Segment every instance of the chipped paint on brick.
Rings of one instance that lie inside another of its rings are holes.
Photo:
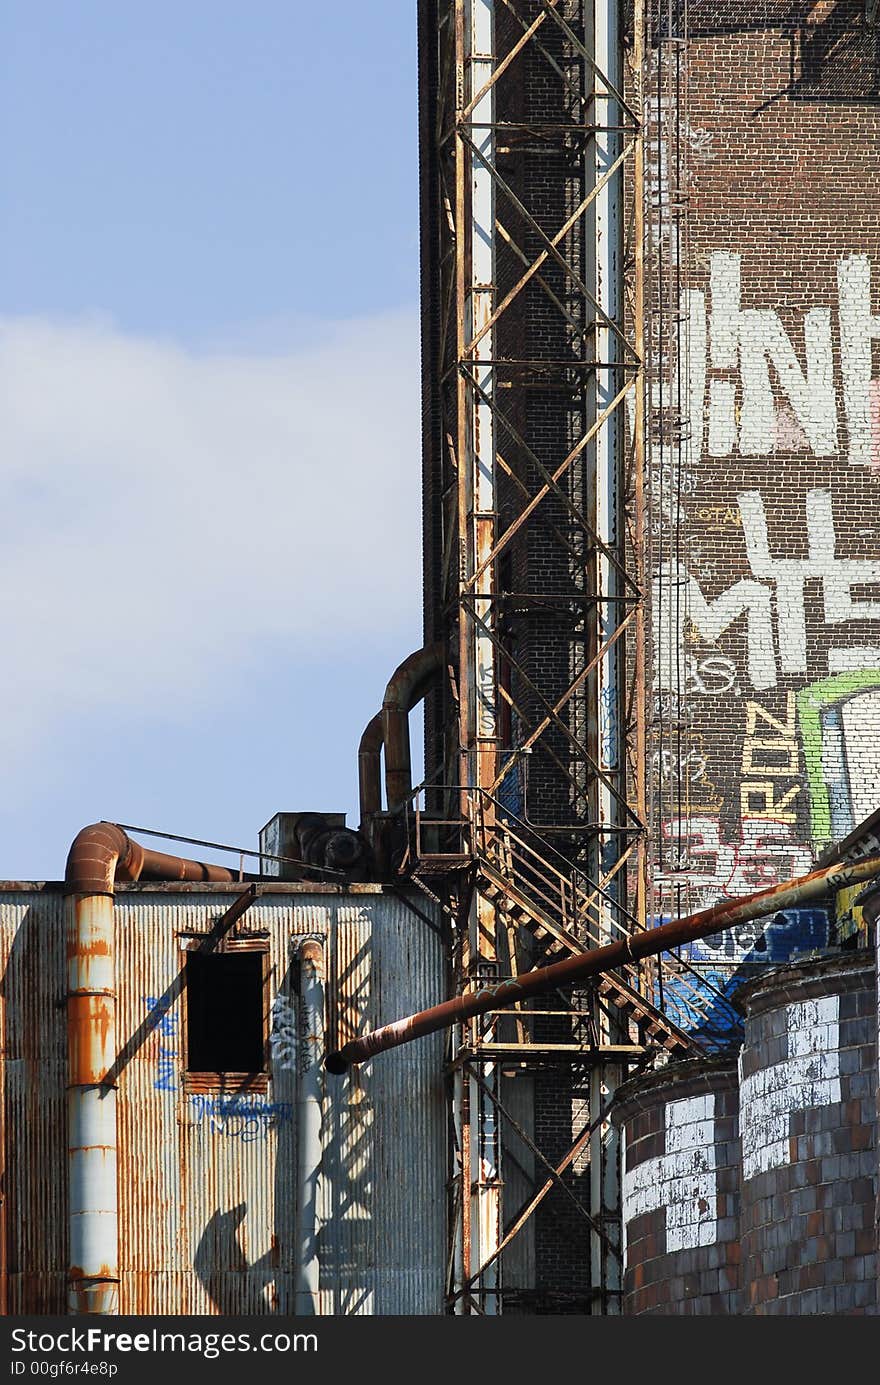
[[[665,1154],[647,1159],[624,1173],[622,1194],[624,1225],[645,1213],[666,1207],[666,1251],[671,1252],[710,1245],[717,1239],[717,1205],[714,1136],[715,1096],[709,1094],[669,1102],[666,1108],[665,1133]]]
[[[788,1006],[786,1019],[788,1056],[779,1062],[765,1067],[742,1079],[740,1093],[740,1113],[743,1156],[743,1179],[749,1179],[790,1162],[789,1121],[793,1112],[828,1105],[841,1100],[838,1042],[839,996],[829,997],[807,1000]]]

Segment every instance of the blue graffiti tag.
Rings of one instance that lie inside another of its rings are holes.
[[[292,1104],[285,1102],[271,1102],[259,1099],[240,1096],[227,1097],[195,1094],[189,1097],[196,1122],[207,1120],[210,1132],[248,1142],[265,1139],[270,1128],[276,1128],[289,1122],[292,1118]]]
[[[148,1017],[163,1038],[177,1038],[178,1017],[170,1013],[171,1001],[164,997],[159,998],[149,995],[141,997],[148,1011]],[[175,1080],[178,1052],[176,1048],[160,1042],[157,1060],[157,1077],[153,1084],[155,1089],[169,1091],[178,1090]]]

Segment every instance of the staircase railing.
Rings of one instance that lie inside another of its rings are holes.
[[[592,880],[582,868],[574,863],[508,807],[480,788],[467,790],[473,813],[472,820],[432,819],[422,810],[420,796],[426,786],[419,787],[406,807],[409,840],[414,859],[434,859],[425,849],[436,823],[445,848],[436,853],[438,862],[449,853],[458,823],[462,834],[456,843],[461,851],[493,868],[512,888],[539,921],[545,920],[567,936],[562,942],[571,952],[605,945],[645,930],[608,885]],[[644,969],[635,966],[620,970],[622,979],[679,1027],[698,1027],[710,1007],[723,1022],[714,1034],[708,1030],[700,1033],[701,1046],[714,1049],[730,1044],[725,1031],[739,1027],[740,1017],[727,996],[683,958],[666,952],[656,959],[654,978],[646,978]],[[457,786],[428,786],[449,794],[461,791]]]

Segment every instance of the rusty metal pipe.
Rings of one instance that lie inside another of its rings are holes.
[[[829,889],[839,889],[880,876],[880,855],[853,862],[838,863],[740,899],[724,901],[712,907],[611,944],[533,970],[396,1021],[347,1044],[326,1056],[325,1065],[330,1073],[342,1073],[353,1063],[361,1062],[381,1052],[478,1015],[554,989],[667,950],[785,908],[790,908],[822,895]]]
[[[381,754],[384,737],[384,713],[380,710],[368,723],[361,737],[358,750],[360,819],[362,831],[370,818],[381,811]]]
[[[226,868],[153,851],[130,838],[123,829],[112,823],[102,822],[83,828],[74,840],[68,854],[65,873],[65,891],[69,894],[114,894],[114,881],[159,880],[180,880],[217,882],[235,882],[238,878],[234,872]]]
[[[69,1313],[117,1314],[118,1310],[119,1269],[118,1260],[116,1088],[102,1081],[116,1056],[116,1003],[112,895],[71,896],[66,902],[68,1071],[67,1110],[68,1127]]]
[[[408,716],[410,711],[427,692],[433,677],[444,667],[445,647],[441,641],[416,651],[406,658],[395,671],[387,685],[382,706],[386,796],[388,811],[403,803],[412,793],[411,761]]]
[[[147,850],[112,823],[98,823],[85,828],[76,836],[68,855],[65,874],[66,910],[68,1083],[67,1093],[69,1258],[68,1273],[68,1309],[71,1314],[117,1315],[119,1308],[116,1086],[108,1077],[116,1058],[116,995],[113,897],[116,880],[169,879],[234,881],[232,871]]]

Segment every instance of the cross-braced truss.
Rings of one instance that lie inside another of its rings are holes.
[[[421,0],[421,45],[427,635],[447,642],[449,678],[427,709],[428,820],[465,823],[469,863],[447,888],[457,915],[453,981],[458,990],[638,931],[646,925],[643,359],[643,3],[638,0],[624,33],[618,0]],[[450,1043],[452,1174],[448,1298],[451,1311],[491,1313],[510,1307],[615,1311],[621,1286],[617,1149],[607,1115],[614,1087],[654,1049],[686,1053],[691,1040],[652,1005],[651,981],[637,965],[572,995],[490,1015],[453,1032]],[[580,1282],[554,1288],[541,1269],[541,1219],[554,1202],[567,1234],[579,1237]],[[548,1093],[567,1109],[567,1139],[544,1129]],[[416,841],[409,857],[421,879],[432,875],[431,853]]]

